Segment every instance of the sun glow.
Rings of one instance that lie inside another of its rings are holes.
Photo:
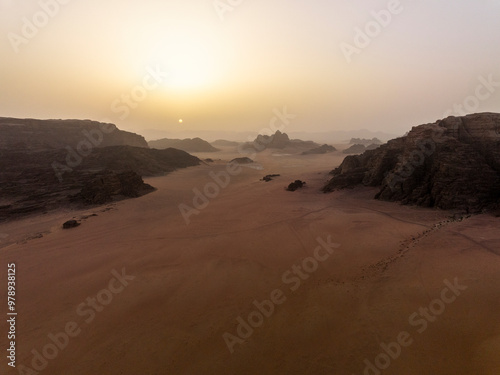
[[[165,81],[164,85],[166,89],[185,90],[202,89],[214,83],[216,71],[214,62],[214,57],[212,53],[198,43],[194,43],[191,41],[187,41],[181,44],[176,44],[167,49],[161,57],[162,63],[165,67],[168,77]]]

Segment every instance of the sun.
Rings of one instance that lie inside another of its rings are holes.
[[[181,125],[183,123],[183,119],[179,119],[178,121]]]

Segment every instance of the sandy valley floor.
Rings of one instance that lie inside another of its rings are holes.
[[[263,169],[245,167],[186,225],[177,205],[193,205],[193,187],[202,191],[213,180],[209,173],[225,171],[227,161],[239,155],[228,152],[196,156],[221,159],[212,164],[181,170],[164,177],[146,179],[159,190],[147,196],[81,212],[60,212],[1,225],[1,310],[6,313],[6,264],[16,263],[17,289],[17,369],[10,369],[3,354],[0,373],[65,375],[118,374],[184,375],[203,374],[307,374],[500,375],[500,219],[483,214],[458,221],[447,220],[452,213],[371,200],[375,190],[362,188],[323,195],[319,190],[328,177],[327,172],[340,163],[344,155],[339,153],[307,156],[273,155],[267,151],[256,157]],[[60,230],[63,221],[97,213],[72,230]],[[308,186],[295,192],[284,192],[285,185],[296,179],[306,180]],[[6,354],[7,327],[2,324],[0,348]],[[259,181],[265,174],[282,174],[271,182]],[[66,329],[74,335],[58,334]],[[36,355],[45,351],[46,360]],[[52,342],[59,337],[59,348]],[[29,372],[35,366],[42,371]]]

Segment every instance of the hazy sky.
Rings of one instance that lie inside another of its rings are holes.
[[[297,115],[285,131],[311,130],[316,131],[366,129],[402,134],[414,125],[434,121],[459,104],[465,112],[500,111],[500,0],[307,0],[181,0],[42,0],[0,0],[0,116],[47,118],[74,118],[112,121],[122,129],[205,130],[258,130],[266,127],[273,116],[273,108],[286,106],[289,112]],[[370,35],[360,37],[359,30]]]

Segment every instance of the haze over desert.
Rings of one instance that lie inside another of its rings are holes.
[[[500,375],[500,97],[499,2],[451,0],[413,2],[400,0],[274,1],[206,0],[132,1],[0,0],[0,280],[0,352],[0,374],[13,375],[423,375]]]

